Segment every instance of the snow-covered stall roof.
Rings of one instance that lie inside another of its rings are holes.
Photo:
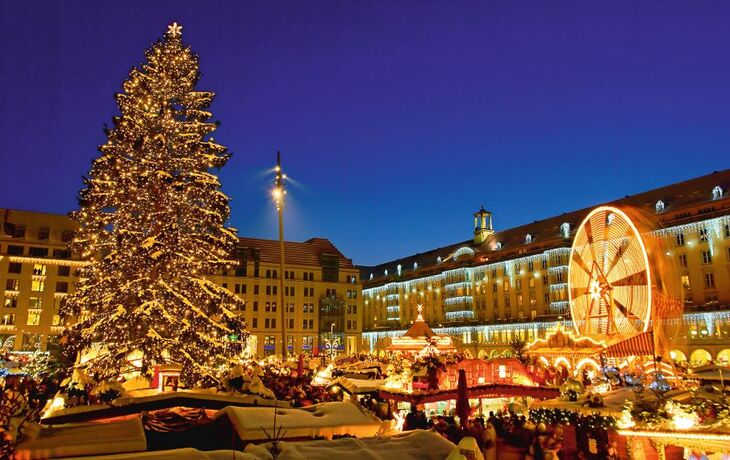
[[[39,428],[27,441],[20,443],[17,447],[17,460],[43,459],[61,457],[96,455],[146,451],[147,445],[143,425],[140,417],[134,417],[126,420],[104,423],[92,423],[57,425],[50,427],[42,427],[35,425]]]
[[[140,452],[129,454],[108,455],[87,457],[77,457],[65,459],[66,460],[135,460],[139,459],[148,460],[261,460],[253,455],[228,449],[229,450],[202,451],[192,448],[182,448],[170,450],[146,452]]]
[[[329,387],[339,386],[349,394],[362,394],[376,392],[380,390],[387,380],[383,379],[359,379],[343,377],[339,377],[327,386]]]
[[[289,409],[285,408],[278,408],[276,416],[276,427],[284,430],[284,437],[288,439],[322,437],[329,439],[337,435],[349,435],[359,437],[373,437],[384,427],[389,427],[389,422],[382,421],[357,405],[349,402],[328,402],[304,408]],[[242,441],[266,440],[267,436],[265,432],[274,433],[274,409],[258,407],[226,407],[215,414],[213,419],[218,420],[224,417],[228,418]]]
[[[268,399],[255,395],[249,395],[235,394],[205,390],[184,390],[161,392],[155,390],[131,391],[130,396],[116,399],[110,404],[103,404],[91,406],[84,405],[48,410],[43,417],[42,423],[63,423],[84,421],[130,414],[146,411],[170,408],[178,406],[187,407],[203,407],[209,409],[221,409],[225,407],[237,405],[246,406],[269,406],[290,407],[290,402]]]
[[[431,431],[416,430],[391,436],[364,439],[344,438],[331,441],[285,442],[280,444],[282,451],[277,460],[293,460],[297,459],[318,460],[346,459],[361,460],[417,459],[422,460],[444,460],[455,447],[451,442]],[[254,455],[257,460],[271,459],[264,445],[250,445],[245,449],[246,453]]]

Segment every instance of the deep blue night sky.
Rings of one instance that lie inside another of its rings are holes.
[[[276,238],[275,214],[267,190],[276,149],[282,149],[286,172],[298,182],[290,187],[286,239],[326,236],[358,264],[376,263],[470,238],[472,214],[482,203],[494,212],[495,228],[505,228],[729,167],[730,125],[730,2],[708,2],[384,1],[141,1],[101,2],[0,0],[0,207],[59,212],[74,210],[81,181],[104,138],[102,128],[117,111],[113,98],[131,67],[142,62],[144,50],[175,20],[183,24],[183,37],[201,57],[201,88],[218,93],[212,111],[222,125],[215,137],[235,154],[220,174],[225,192],[231,196],[232,222],[242,235]]]

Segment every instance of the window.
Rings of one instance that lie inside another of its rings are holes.
[[[687,267],[687,259],[686,254],[679,254],[679,259],[678,257],[680,267]]]
[[[505,307],[508,308],[510,307],[510,298],[509,296],[505,296]]]
[[[521,290],[522,288],[522,280],[523,279],[520,278],[516,279],[515,284],[516,289]]]
[[[31,285],[31,291],[36,292],[43,292],[44,290],[44,281],[40,280],[32,280]]]
[[[40,228],[38,232],[38,239],[42,241],[47,241],[49,238],[50,230],[47,228]]]
[[[30,297],[29,300],[29,308],[34,309],[41,309],[42,307],[42,298],[40,297]]]
[[[235,284],[234,287],[234,293],[236,294],[240,294],[240,284]]]
[[[309,319],[309,329],[314,329],[314,326],[313,319]]]
[[[34,264],[33,273],[33,275],[38,276],[45,276],[46,274],[46,269],[47,271],[46,265],[42,264]]]
[[[19,280],[17,279],[7,279],[6,282],[6,288],[4,289],[11,291],[18,291],[19,289]]]
[[[224,282],[223,284],[222,282],[222,286],[224,289],[228,289],[228,284]]]
[[[545,286],[547,286],[549,281],[549,277],[546,275],[545,274],[542,278],[542,284]]]
[[[252,328],[257,329],[258,327],[258,318],[253,318],[252,321]]]
[[[504,292],[509,292],[510,288],[510,281],[508,280],[504,280],[503,284],[503,288]]]
[[[57,282],[56,285],[56,290],[55,292],[63,293],[67,293],[68,291],[69,283],[67,282]]]
[[[253,311],[256,312],[258,311],[258,301],[254,301],[253,304]]]
[[[70,267],[68,266],[60,265],[62,266],[58,266],[58,276],[69,276],[70,274]]]
[[[276,285],[272,286],[272,291],[273,295],[277,295],[278,291],[278,289]]]
[[[275,327],[276,326],[271,325],[271,323],[272,319],[268,318],[265,318],[265,328],[267,329]]]
[[[2,324],[5,325],[14,325],[15,323],[15,314],[13,313],[5,313],[2,317]]]
[[[59,326],[63,325],[61,316],[58,314],[54,314],[52,318],[52,326]]]
[[[266,294],[267,296],[271,295],[271,286],[267,285],[266,288]]]
[[[254,285],[254,295],[258,295],[259,293],[259,285]]]
[[[276,302],[272,302],[271,305],[271,310],[272,312],[276,312],[277,310],[277,304]]]
[[[265,272],[265,278],[271,278],[271,270],[269,269],[268,268]]]
[[[10,255],[23,255],[24,251],[24,247],[22,246],[13,245],[9,245],[7,250],[7,254]]]
[[[534,270],[534,263],[531,259],[527,264],[528,272],[533,272]]]
[[[498,287],[496,283],[496,281],[492,286],[492,292],[495,293],[498,291]]]
[[[680,232],[675,235],[675,240],[676,246],[683,246],[685,245],[685,241],[684,234]]]
[[[313,345],[313,336],[303,336],[302,341],[302,345],[303,349],[312,349]]]
[[[711,271],[710,273],[705,273],[704,276],[705,283],[705,287],[709,289],[713,289],[715,288],[714,275]]]
[[[24,238],[25,236],[26,231],[26,227],[22,225],[17,225],[12,228],[12,236],[16,238]]]
[[[291,317],[288,321],[288,327],[289,329],[293,329],[294,327],[294,319],[292,318]]]
[[[661,200],[660,200],[656,202],[655,207],[656,213],[660,213],[664,211],[665,209],[665,203]]]
[[[556,273],[556,282],[559,283],[564,283],[565,281],[565,273],[562,271],[560,271]]]
[[[7,308],[16,308],[17,306],[17,297],[6,297],[4,301],[4,307]]]
[[[702,263],[705,264],[711,264],[712,262],[712,256],[710,251],[709,250],[707,251],[703,251],[701,252],[702,258]]]
[[[549,293],[545,292],[547,293],[544,293],[544,302],[545,304],[549,304],[550,302]]]
[[[518,294],[517,297],[517,306],[519,307],[523,307],[523,296],[520,294]]]
[[[32,257],[47,257],[48,255],[48,248],[40,247],[30,247],[29,250],[29,255]]]
[[[275,344],[275,337],[270,335],[269,336],[265,336],[264,341],[264,354],[266,355],[270,355],[274,354],[276,350],[275,349],[276,345]]]
[[[699,229],[699,238],[700,242],[707,242],[708,240],[708,232],[706,228],[703,228]]]
[[[528,278],[528,287],[530,288],[534,288],[535,286],[535,280],[532,276]]]
[[[307,329],[308,324],[308,320],[307,319],[303,319],[303,323],[302,327],[303,329]]]
[[[29,326],[38,326],[40,323],[41,315],[41,311],[33,310],[29,310],[28,313],[27,323],[25,323]]]
[[[70,250],[66,249],[64,250],[58,249],[54,249],[53,252],[53,257],[57,259],[70,259],[71,255]]]
[[[265,312],[271,312],[271,306],[270,302],[265,302]]]
[[[54,308],[55,310],[59,310],[66,299],[63,297],[55,297],[54,300]]]
[[[22,270],[22,264],[20,263],[11,262],[8,266],[8,273],[20,274]]]

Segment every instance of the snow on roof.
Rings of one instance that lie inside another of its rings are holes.
[[[343,459],[358,460],[384,460],[397,459],[444,460],[456,446],[446,439],[431,431],[415,430],[391,436],[365,439],[345,438],[329,441],[287,442],[280,443],[282,451],[277,460],[292,460],[296,459],[321,460]],[[264,445],[250,445],[246,447],[245,452],[253,455],[258,459],[267,459],[271,458]]]
[[[40,428],[29,440],[21,443],[17,447],[17,456],[18,460],[109,454],[146,451],[147,445],[143,425],[140,417],[134,417],[127,420],[105,423],[89,423],[58,425],[47,427],[36,426]]]
[[[336,435],[350,435],[358,437],[368,437],[375,436],[384,425],[390,426],[389,422],[384,422],[358,406],[350,402],[328,402],[304,408],[291,409],[283,408],[277,408],[276,428],[283,428],[286,438],[322,437],[329,439]],[[274,430],[274,409],[261,407],[237,407],[229,406],[217,412],[213,418],[228,417],[239,438],[245,441],[262,440],[267,439],[265,431],[271,434]]]

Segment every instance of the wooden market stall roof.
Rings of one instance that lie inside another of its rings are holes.
[[[654,355],[654,348],[653,335],[651,331],[643,332],[627,336],[606,337],[601,339],[585,336],[580,336],[562,326],[558,326],[544,338],[536,340],[527,346],[526,353],[531,356],[578,356],[582,357],[602,355],[616,357],[623,357],[641,355]]]

